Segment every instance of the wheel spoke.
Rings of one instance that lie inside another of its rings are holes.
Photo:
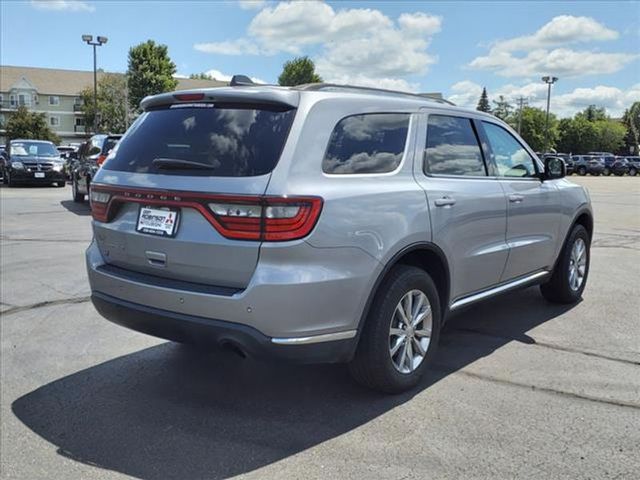
[[[393,326],[390,330],[390,336],[403,336],[405,335],[405,331],[403,329],[397,328],[393,328]]]
[[[422,346],[419,339],[417,338],[412,338],[413,342],[418,352],[421,356],[423,356],[427,353],[426,352]]]
[[[407,347],[405,351],[407,363],[407,367],[409,371],[413,371],[413,349],[411,340],[406,342]]]
[[[431,329],[429,328],[425,328],[420,330],[415,330],[415,335],[421,337],[425,337],[429,338],[431,335]]]
[[[424,303],[424,296],[422,293],[418,293],[417,300],[418,301],[414,303],[411,314],[412,321],[419,315],[420,311],[421,310]]]
[[[413,292],[410,292],[409,294],[405,296],[404,311],[404,315],[405,323],[406,325],[410,325],[410,320],[412,316],[413,300]]]
[[[431,317],[431,306],[427,305],[424,311],[417,316],[415,318],[412,323],[412,325],[414,328],[416,327],[422,322],[426,319]]]
[[[390,352],[391,356],[393,357],[397,352],[406,342],[406,337],[400,337],[398,339],[393,347],[391,347]]]
[[[403,308],[401,304],[400,304],[396,307],[396,311],[399,315],[401,320],[404,325],[409,325],[410,323]]]

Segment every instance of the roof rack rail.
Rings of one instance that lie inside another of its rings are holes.
[[[293,89],[307,91],[340,91],[356,93],[361,92],[365,93],[367,92],[384,95],[393,96],[401,96],[416,99],[426,99],[438,103],[455,106],[455,104],[445,99],[436,97],[428,94],[418,94],[400,91],[368,87],[327,83],[312,83],[310,84],[305,84],[292,87]]]

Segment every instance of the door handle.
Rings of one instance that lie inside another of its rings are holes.
[[[509,201],[513,203],[521,203],[524,199],[524,195],[512,194],[510,195],[509,196]]]
[[[447,196],[443,197],[435,200],[434,203],[436,207],[449,207],[455,205],[456,201],[455,199]]]

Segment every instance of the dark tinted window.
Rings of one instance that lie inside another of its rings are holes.
[[[533,158],[529,154],[525,148],[519,143],[517,139],[506,130],[500,126],[489,122],[482,122],[491,147],[493,159],[496,165],[499,176],[510,177],[532,177],[536,175],[536,170]]]
[[[424,165],[425,173],[431,174],[442,175],[485,176],[486,172],[480,147],[470,119],[439,115],[430,115],[428,119],[427,136],[427,142]]]
[[[343,119],[337,124],[331,136],[328,148],[322,165],[324,173],[337,174],[378,173],[391,172],[399,166],[404,152],[410,118],[409,114],[386,114],[367,114],[351,116]]]
[[[118,142],[119,138],[113,137],[107,137],[104,141],[102,148],[102,154],[106,155],[113,149],[117,142]]]
[[[110,158],[104,165],[104,169],[144,173],[199,176],[226,176],[235,177],[260,175],[268,173],[275,167],[285,143],[295,111],[250,107],[203,104],[149,111],[141,115],[123,138],[119,141]],[[153,164],[154,159],[184,160],[207,165],[208,169],[162,169]]]

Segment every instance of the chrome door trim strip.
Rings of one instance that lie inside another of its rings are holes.
[[[450,307],[451,311],[472,303],[488,298],[526,284],[533,281],[546,276],[551,272],[548,271],[540,271],[529,275],[489,289],[484,291],[461,298],[453,302]]]
[[[277,338],[275,337],[271,339],[271,343],[282,345],[302,345],[318,343],[332,341],[348,339],[354,338],[357,334],[357,330],[349,330],[340,332],[317,335],[312,336],[300,337]]]

